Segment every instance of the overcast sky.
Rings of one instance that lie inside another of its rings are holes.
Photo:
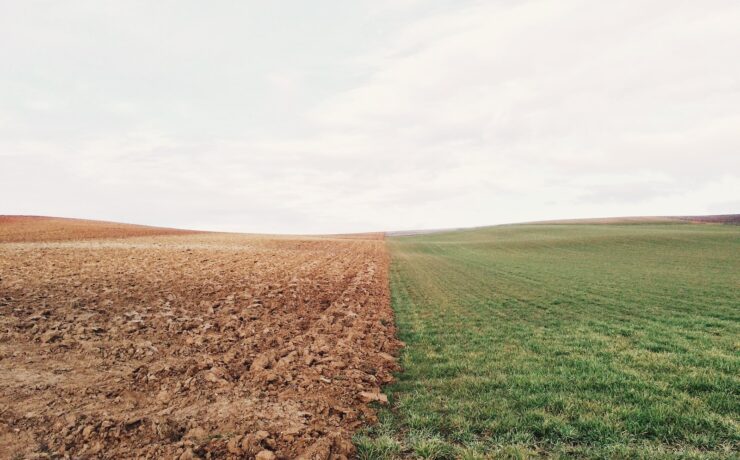
[[[0,214],[32,214],[90,218],[189,228],[253,232],[316,233],[471,226],[553,218],[740,213],[740,3],[736,1],[457,1],[138,1],[0,1]]]

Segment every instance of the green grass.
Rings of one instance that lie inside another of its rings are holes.
[[[409,457],[432,458],[738,458],[740,437],[740,227],[726,225],[646,224],[642,225],[522,225],[390,239],[392,299],[401,338],[407,346],[400,359],[404,370],[387,390],[391,397],[391,407],[382,410],[379,424],[355,436],[360,459]]]

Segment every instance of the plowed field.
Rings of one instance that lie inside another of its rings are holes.
[[[388,258],[382,238],[274,238],[227,234],[185,234],[94,240],[87,226],[82,241],[69,234],[52,242],[5,238],[0,246],[0,457],[23,457],[63,454],[76,458],[122,458],[126,457],[175,458],[344,458],[353,454],[351,436],[360,426],[376,419],[367,402],[384,399],[379,386],[390,381],[399,344],[395,339],[387,282]]]
[[[141,236],[149,236],[199,233],[193,231],[167,228],[155,227],[78,219],[61,218],[38,216],[14,216],[0,215],[0,243],[11,242],[42,242],[104,238],[119,238]]]

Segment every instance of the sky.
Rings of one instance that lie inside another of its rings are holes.
[[[597,1],[585,0],[418,1],[414,0],[324,1],[0,1],[0,214],[52,215],[196,229],[272,233],[332,233],[477,226],[559,218],[740,213],[740,1]]]

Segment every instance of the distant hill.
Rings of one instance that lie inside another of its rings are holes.
[[[103,238],[121,238],[130,237],[198,233],[194,231],[100,221],[54,217],[34,216],[0,215],[0,242],[25,242],[58,241],[92,239]]]
[[[41,216],[0,215],[0,243],[21,242],[62,241],[107,238],[114,238],[201,233],[197,231],[92,220]],[[689,216],[659,216],[568,219],[528,222],[524,223],[533,225],[552,224],[634,224],[657,223],[676,223],[727,224],[740,225],[740,214],[729,214],[725,215]],[[381,239],[385,236],[408,236],[465,230],[485,227],[458,228],[393,231],[382,233],[368,233],[325,235],[313,235],[332,238]]]
[[[540,225],[563,224],[639,224],[662,223],[679,223],[683,222],[692,223],[725,224],[740,225],[740,214],[727,214],[725,215],[687,216],[635,216],[565,219],[538,221],[534,221],[499,225]],[[385,233],[388,237],[411,236],[438,233],[480,229],[498,226],[492,226],[462,227],[455,228],[390,231]]]
[[[698,223],[718,223],[740,225],[740,214],[728,214],[724,215],[718,215],[696,216],[688,216],[680,217],[677,219]]]
[[[740,224],[740,214],[728,214],[726,215],[688,216],[639,216],[617,217],[592,218],[574,219],[560,219],[556,220],[527,222],[533,224],[634,224],[657,223],[675,223],[680,222],[703,223]]]

